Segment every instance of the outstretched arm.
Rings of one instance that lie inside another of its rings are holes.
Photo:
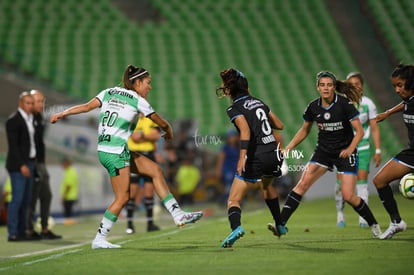
[[[54,123],[61,119],[71,115],[79,114],[80,113],[85,113],[97,108],[101,106],[101,103],[99,99],[95,98],[94,98],[89,101],[89,102],[82,104],[73,106],[61,112],[51,115],[50,120],[51,123]]]
[[[294,137],[284,149],[284,151],[288,151],[294,148],[304,140],[308,135],[310,131],[312,126],[312,122],[306,121],[305,120],[303,124],[301,127],[297,132]]]
[[[398,104],[390,109],[389,109],[382,113],[378,114],[377,113],[376,120],[378,122],[380,122],[384,120],[390,116],[392,114],[402,111],[404,108],[404,102],[402,102]]]

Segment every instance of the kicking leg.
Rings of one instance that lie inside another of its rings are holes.
[[[172,216],[176,225],[180,227],[184,226],[186,224],[193,223],[199,220],[203,216],[203,212],[200,211],[196,212],[184,212],[180,207],[178,203],[174,197],[171,193],[165,180],[162,170],[158,164],[146,157],[138,154],[134,154],[134,161],[137,167],[139,173],[146,175],[152,178],[155,191],[163,203],[166,208]]]
[[[286,225],[286,224],[290,217],[300,204],[302,197],[306,192],[313,184],[316,180],[320,178],[327,170],[327,168],[314,163],[308,163],[298,183],[289,194],[281,213],[281,217],[282,225]]]

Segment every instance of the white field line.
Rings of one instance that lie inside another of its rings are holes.
[[[10,256],[10,258],[20,258],[30,256],[34,256],[36,255],[49,253],[66,249],[74,248],[85,245],[92,242],[82,242],[84,243],[80,243],[72,245],[64,246],[51,249],[44,250],[40,251],[30,252],[31,253],[26,253]]]
[[[30,265],[37,263],[46,261],[51,260],[62,257],[66,255],[76,253],[82,250],[83,249],[74,249],[76,250],[71,250],[57,254],[31,261],[24,262],[19,265],[10,266],[6,267],[0,268],[0,271],[4,271],[7,270],[21,266],[25,266]],[[32,254],[36,254],[38,253],[34,253]]]
[[[84,249],[80,248],[78,249],[71,250],[41,258],[31,261],[23,262],[18,265],[0,268],[0,272],[21,266],[25,266],[30,265],[37,263],[55,259],[69,254],[73,254],[81,251]],[[9,258],[19,258],[36,255],[50,253],[56,251],[67,249],[74,248],[92,243],[89,241],[81,243],[73,245],[64,246],[57,248],[27,253],[15,255]],[[188,227],[182,228],[161,234],[145,237],[134,239],[126,240],[116,244],[124,244],[136,241],[143,240],[155,239],[179,233],[180,231],[193,229],[195,227],[192,226]]]

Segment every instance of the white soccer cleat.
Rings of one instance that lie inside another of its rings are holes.
[[[382,233],[380,228],[379,224],[373,224],[371,227],[371,231],[373,235],[373,238],[379,238]]]
[[[200,220],[203,215],[203,212],[201,211],[197,211],[199,212],[183,212],[182,214],[175,218],[174,219],[175,224],[179,227],[183,227],[185,225],[190,223],[194,223],[199,220]]]
[[[396,233],[401,232],[406,230],[407,226],[406,222],[402,220],[401,219],[400,223],[395,223],[391,222],[389,226],[385,232],[379,236],[379,239],[383,240],[386,239],[391,239]]]
[[[121,246],[116,244],[113,244],[105,240],[97,240],[95,239],[92,243],[92,249],[98,249],[105,248],[103,249],[110,248],[121,248]]]

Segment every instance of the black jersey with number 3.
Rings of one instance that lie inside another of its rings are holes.
[[[304,120],[310,122],[316,122],[319,131],[318,134],[318,140],[316,148],[317,150],[321,150],[333,155],[339,155],[340,151],[349,146],[354,136],[351,120],[352,120],[358,117],[359,113],[353,104],[346,98],[337,94],[335,94],[332,104],[328,108],[322,106],[320,98],[316,99],[309,104],[305,110],[303,117]]]
[[[277,144],[274,137],[272,128],[269,121],[268,115],[270,111],[269,107],[262,101],[249,95],[243,95],[233,101],[233,104],[227,108],[227,113],[232,123],[239,116],[244,116],[249,126],[251,132],[249,146],[247,153],[248,158],[253,154],[257,153],[273,151],[277,149]],[[235,123],[236,128],[238,129]]]

